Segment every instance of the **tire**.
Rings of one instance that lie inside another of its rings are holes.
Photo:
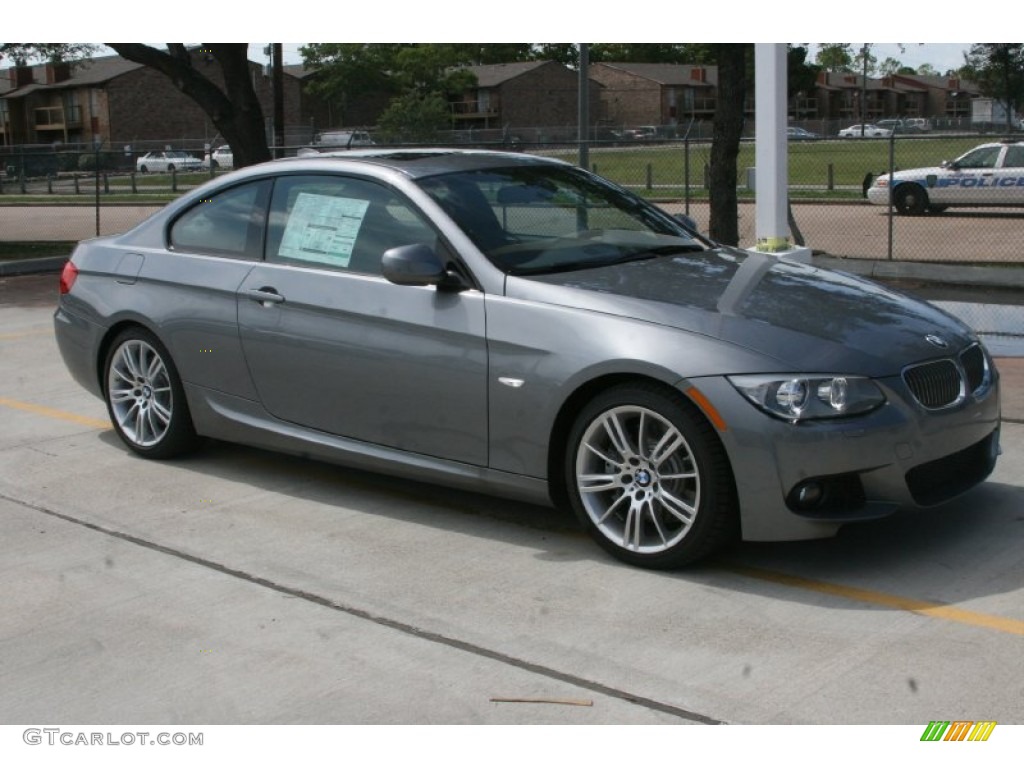
[[[165,459],[184,454],[194,449],[199,441],[193,427],[182,384],[167,350],[153,334],[142,328],[135,327],[122,331],[111,344],[104,363],[104,397],[111,420],[120,439],[135,453],[150,459]]]
[[[738,535],[738,507],[732,473],[725,451],[710,425],[681,394],[658,386],[640,383],[613,387],[592,400],[580,413],[571,431],[564,463],[565,480],[574,512],[596,542],[615,557],[629,564],[655,569],[673,569],[704,559],[733,541]]]
[[[919,185],[914,183],[905,183],[898,186],[894,191],[894,206],[900,215],[921,216],[928,210],[929,205],[927,192]]]
[[[173,172],[175,170],[175,166],[172,164],[168,164],[166,171],[169,173]]]
[[[148,167],[146,165],[142,165],[139,169],[140,172],[144,174],[149,172],[148,171]]]

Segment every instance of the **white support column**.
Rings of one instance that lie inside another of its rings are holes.
[[[753,251],[809,262],[811,254],[809,249],[790,244],[788,233],[788,165],[787,120],[787,48],[786,44],[758,43],[755,47],[755,104],[756,230],[757,244]]]

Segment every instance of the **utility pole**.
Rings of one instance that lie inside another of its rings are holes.
[[[283,157],[283,145],[285,141],[284,116],[283,69],[283,47],[281,43],[273,43],[272,48],[273,53],[272,64],[273,102],[274,148],[274,158]]]
[[[578,92],[578,124],[579,156],[578,165],[585,170],[590,170],[589,153],[589,125],[590,121],[589,110],[589,44],[581,43],[579,47]]]

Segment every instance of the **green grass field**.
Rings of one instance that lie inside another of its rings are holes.
[[[689,194],[691,198],[706,197],[705,180],[706,168],[710,161],[710,142],[691,142],[688,148],[682,142],[660,145],[606,147],[595,145],[590,150],[591,167],[598,173],[643,195],[655,198],[681,198],[685,195],[684,180],[689,165]],[[829,141],[793,141],[788,144],[790,196],[795,199],[851,199],[860,197],[862,184],[866,174],[878,175],[889,170],[889,140],[858,139]],[[133,183],[130,174],[109,175],[101,193],[104,203],[163,203],[171,201],[184,192],[209,180],[209,171],[177,175],[175,192],[170,174],[135,174]],[[987,140],[981,136],[932,137],[903,137],[895,143],[894,165],[899,169],[938,165],[943,160],[954,158]],[[35,204],[88,203],[96,193],[92,177],[81,176],[76,194],[71,180],[63,178],[51,183],[49,192],[45,181],[32,182],[24,195],[16,182],[4,180],[0,204]],[[747,189],[747,169],[755,166],[755,148],[753,142],[744,142],[741,147],[737,165],[737,183],[741,197],[751,197],[753,192]],[[576,147],[530,150],[526,151],[576,162],[578,154]]]
[[[823,140],[789,143],[789,181],[795,197],[811,194],[841,197],[848,196],[851,188],[859,193],[865,174],[877,175],[889,169],[889,142],[885,140]],[[590,155],[592,170],[618,183],[645,191],[649,178],[653,192],[677,187],[681,190],[685,172],[686,151],[682,143],[660,146],[591,148]],[[897,169],[938,165],[942,160],[951,159],[982,143],[977,136],[901,139],[896,142],[894,159]],[[691,186],[703,186],[705,164],[710,163],[710,143],[691,143],[689,150],[689,177]],[[737,183],[742,189],[746,184],[746,169],[755,166],[755,149],[753,143],[744,143],[739,154]],[[574,162],[578,154],[575,149],[542,152]]]

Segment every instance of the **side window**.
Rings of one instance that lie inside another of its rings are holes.
[[[1004,160],[1003,167],[1010,168],[1017,168],[1024,167],[1024,146],[1016,145],[1012,145],[1007,148]]]
[[[261,181],[231,188],[199,202],[176,219],[170,228],[170,244],[173,249],[203,254],[258,260],[261,255],[266,206],[270,187],[270,181]]]
[[[1001,149],[1000,147],[984,147],[972,151],[963,156],[957,163],[958,167],[963,168],[994,168],[997,162]]]
[[[421,215],[403,198],[386,186],[367,180],[342,176],[315,175],[282,177],[276,181],[272,198],[266,257],[267,261],[300,264],[370,274],[381,274],[381,256],[389,248],[422,242],[436,248],[437,234]]]

